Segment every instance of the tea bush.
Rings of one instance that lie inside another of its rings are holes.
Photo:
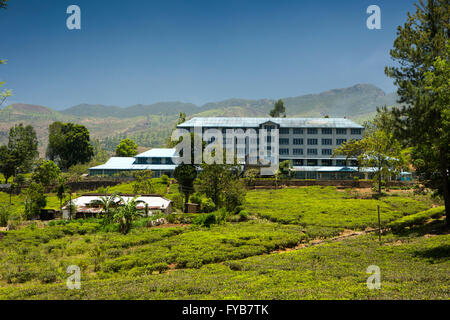
[[[448,246],[450,235],[443,234],[429,238],[419,237],[409,238],[393,235],[384,236],[385,243],[380,246],[375,235],[368,235],[342,241],[329,243],[293,251],[275,254],[254,256],[241,260],[231,260],[223,263],[205,265],[198,269],[173,270],[170,274],[151,274],[145,270],[147,265],[134,271],[133,275],[122,274],[118,277],[109,277],[100,272],[98,278],[84,281],[81,290],[67,290],[65,283],[43,285],[32,283],[27,283],[20,286],[0,286],[0,299],[182,299],[186,300],[197,299],[245,299],[249,300],[296,299],[383,299],[437,299],[448,300],[450,296],[450,277],[448,271],[450,267]],[[365,269],[373,263],[382,269],[382,290],[368,290],[366,283],[368,275]]]
[[[441,217],[445,214],[445,207],[441,206],[443,207],[434,208],[401,218],[392,222],[388,225],[393,231],[398,232],[408,227],[424,224],[423,223],[430,219],[437,219]]]
[[[368,227],[376,227],[378,223],[377,212],[377,205],[380,205],[382,222],[383,226],[392,220],[430,208],[432,204],[425,201],[421,201],[406,197],[395,196],[383,197],[379,200],[371,199],[353,199],[348,192],[337,191],[335,187],[316,187],[288,189],[248,191],[247,196],[246,210],[269,220],[286,224],[296,224],[304,226],[317,226],[356,229],[364,229]]]

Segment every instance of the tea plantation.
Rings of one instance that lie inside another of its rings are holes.
[[[432,208],[432,198],[410,194],[384,196],[379,200],[357,198],[352,192],[328,187],[309,187],[292,189],[249,191],[245,208],[250,214],[250,221],[215,223],[208,228],[190,224],[174,224],[167,227],[148,227],[148,218],[136,220],[130,233],[124,236],[112,228],[105,228],[98,219],[76,220],[34,224],[0,233],[0,299],[450,299],[450,235],[443,228],[442,215],[423,213],[412,215]],[[378,222],[376,209],[377,203],[381,207],[383,227],[398,220],[404,228],[397,228],[395,233],[384,233],[381,246],[375,233],[371,233],[337,240],[333,238],[347,229],[360,230],[376,226]],[[72,264],[81,267],[81,290],[69,290],[66,285],[66,268]],[[372,264],[381,267],[381,290],[368,290],[366,283],[367,277],[366,268]],[[410,223],[416,215],[421,223]],[[410,217],[407,224],[403,222],[406,216]],[[318,239],[326,239],[314,246]]]

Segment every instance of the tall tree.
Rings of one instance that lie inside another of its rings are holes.
[[[177,125],[184,123],[186,120],[186,114],[184,112],[180,112],[178,122],[177,120]]]
[[[20,172],[25,173],[30,171],[32,164],[34,160],[38,155],[38,149],[37,151],[38,142],[35,130],[31,125],[24,126],[22,123],[11,128],[9,132],[8,143],[8,149],[10,154],[13,158],[16,163],[16,173]]]
[[[121,140],[115,151],[117,157],[132,157],[136,155],[137,153],[138,145],[132,140],[128,138]]]
[[[274,107],[269,113],[271,117],[281,117],[283,114],[283,117],[286,117],[286,112],[283,100],[281,99],[279,99],[276,103],[275,101]]]
[[[227,189],[232,188],[232,185],[239,182],[239,169],[237,166],[229,164],[207,164],[205,163],[201,165],[202,170],[199,175],[199,191],[204,194],[213,201],[216,207],[222,207],[227,204],[227,200],[226,193]]]
[[[0,171],[3,175],[5,179],[5,183],[7,184],[10,177],[14,176],[16,171],[16,162],[14,158],[10,152],[7,146],[0,146]]]
[[[448,61],[449,55],[448,41],[450,33],[450,19],[449,0],[419,0],[414,14],[409,14],[406,22],[403,26],[399,26],[394,46],[390,53],[397,66],[386,67],[385,71],[387,75],[393,78],[395,83],[398,87],[399,102],[404,103],[403,107],[393,109],[392,112],[396,120],[396,133],[408,145],[413,147],[412,157],[421,176],[428,180],[427,185],[438,190],[444,197],[447,221],[447,226],[450,227],[450,143],[448,133],[448,111],[450,107],[448,103],[440,98],[435,82],[428,80],[431,74],[436,74],[437,80],[440,76],[435,64],[441,61]],[[445,92],[449,90],[447,81],[443,84]]]
[[[195,192],[194,187],[194,181],[197,176],[197,171],[194,165],[181,163],[183,164],[177,166],[174,172],[174,176],[177,180],[179,184],[180,193],[182,193],[185,199],[184,204],[184,212],[187,212],[187,203],[188,205],[190,195]]]
[[[66,191],[66,179],[60,175],[58,178],[58,183],[56,191],[57,197],[59,199],[60,205],[59,207],[61,212],[62,212],[62,203],[64,199]]]
[[[39,184],[32,182],[28,188],[24,191],[25,197],[25,214],[27,219],[33,218],[39,215],[41,209],[47,205],[47,201],[44,188],[41,184]]]
[[[47,149],[47,157],[58,164],[62,168],[66,170],[72,166],[78,164],[83,164],[89,162],[92,158],[94,154],[93,147],[90,141],[90,135],[89,131],[85,126],[69,123],[54,122],[49,127],[49,143]]]

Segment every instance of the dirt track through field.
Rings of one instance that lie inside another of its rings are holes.
[[[367,229],[363,231],[345,230],[338,236],[337,237],[322,239],[314,239],[306,243],[301,243],[294,247],[290,248],[286,248],[272,251],[269,254],[281,253],[286,252],[297,250],[304,248],[321,244],[327,242],[334,242],[341,241],[345,239],[354,237],[370,233],[377,231],[377,229],[375,229],[367,228]]]
[[[262,254],[263,255],[277,254],[290,251],[299,250],[304,248],[313,246],[328,242],[335,242],[344,240],[350,238],[359,236],[377,231],[377,229],[369,228],[363,231],[345,230],[337,237],[322,239],[314,239],[306,243],[301,243],[294,247],[290,248],[286,248],[272,251],[268,253]],[[166,271],[169,273],[174,270],[182,270],[187,268],[177,269],[176,264],[172,264],[168,266],[170,268]],[[233,259],[236,260],[241,260],[249,258],[249,257],[241,259]],[[227,261],[223,261],[219,264],[222,264]]]

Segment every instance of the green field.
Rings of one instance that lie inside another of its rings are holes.
[[[247,210],[272,221],[287,224],[297,224],[307,226],[316,226],[336,228],[361,229],[368,227],[374,227],[378,226],[377,205],[380,205],[382,220],[383,225],[398,218],[430,208],[431,204],[430,199],[401,196],[394,196],[384,197],[379,200],[371,199],[358,199],[348,190],[339,191],[334,187],[324,187],[317,186],[304,188],[289,188],[278,190],[267,190],[249,191],[247,198]]]
[[[450,237],[442,228],[443,222],[441,215],[418,214],[420,225],[410,223],[401,233],[384,233],[381,247],[374,232],[341,239],[333,239],[347,229],[360,230],[375,226],[377,221],[376,204],[382,207],[383,225],[430,208],[432,199],[408,194],[386,196],[379,200],[358,198],[351,192],[328,187],[309,187],[305,188],[255,191],[248,192],[246,208],[251,214],[249,221],[220,224],[205,228],[190,224],[147,228],[147,218],[136,221],[130,233],[124,236],[112,228],[107,228],[95,219],[32,224],[15,230],[4,232],[0,244],[0,299],[291,299],[449,299]],[[64,283],[68,276],[66,269],[70,264],[81,267],[82,281],[81,290],[69,290]],[[370,291],[365,284],[368,276],[366,270],[369,265],[380,266],[382,289]],[[326,239],[316,245],[318,239]],[[122,185],[124,191],[129,186]]]

